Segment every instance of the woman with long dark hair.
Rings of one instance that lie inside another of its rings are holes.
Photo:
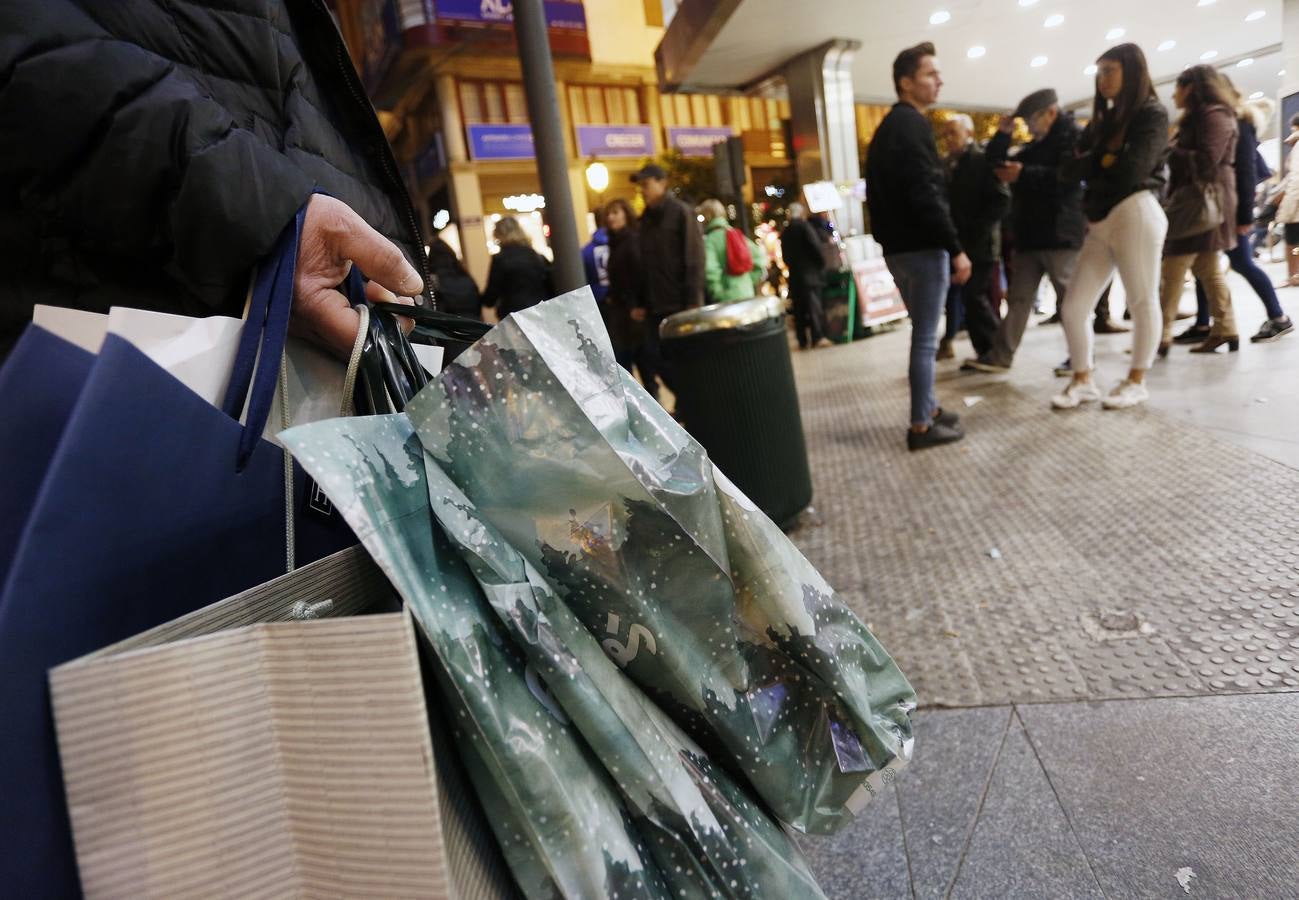
[[[1164,249],[1161,292],[1164,331],[1158,353],[1165,356],[1171,347],[1173,326],[1189,269],[1202,284],[1210,304],[1213,326],[1205,341],[1191,349],[1196,353],[1212,352],[1225,343],[1232,352],[1239,348],[1239,340],[1230,291],[1218,264],[1221,252],[1234,250],[1237,243],[1235,153],[1238,136],[1234,92],[1215,68],[1200,64],[1186,69],[1177,77],[1173,102],[1183,111],[1169,152],[1169,183],[1170,237]],[[1216,207],[1219,222],[1201,230],[1210,220],[1178,210],[1195,212]],[[1188,205],[1182,202],[1187,196],[1199,202]]]
[[[1075,274],[1060,310],[1074,371],[1069,385],[1051,401],[1055,408],[1066,409],[1103,399],[1093,380],[1093,332],[1089,322],[1096,303],[1117,272],[1123,281],[1133,322],[1132,358],[1128,377],[1104,398],[1105,408],[1133,407],[1149,398],[1143,381],[1158,348],[1160,322],[1158,296],[1161,254],[1168,222],[1156,195],[1164,184],[1163,164],[1167,148],[1168,117],[1153,88],[1144,55],[1137,45],[1128,43],[1111,48],[1099,57],[1092,119],[1083,134],[1074,158],[1062,165],[1062,178],[1087,181],[1082,205],[1090,226],[1078,258]]]
[[[438,236],[431,240],[428,256],[430,270],[436,279],[435,290],[444,311],[471,318],[481,319],[481,294],[472,278],[465,269],[455,251]]]
[[[607,325],[617,361],[629,371],[638,359],[642,349],[644,325],[632,319],[632,310],[638,306],[639,293],[643,288],[643,276],[636,216],[631,206],[625,199],[617,198],[608,203],[604,210],[604,224],[608,234],[610,255],[607,267],[609,283],[609,293],[606,300],[608,313]],[[649,369],[637,365],[648,392],[657,398],[658,388],[657,380],[646,374]]]

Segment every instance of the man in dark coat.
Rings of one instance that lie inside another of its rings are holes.
[[[997,176],[1012,188],[1012,226],[1016,237],[1006,313],[995,336],[992,349],[966,364],[980,371],[1003,372],[1009,370],[1035,303],[1043,276],[1050,279],[1060,305],[1066,293],[1085,234],[1086,222],[1082,209],[1082,184],[1060,180],[1060,162],[1072,158],[1081,132],[1072,115],[1060,109],[1056,92],[1048,87],[1026,96],[1011,115],[1004,116],[987,148],[988,161],[996,167]],[[1127,329],[1110,321],[1107,291],[1097,305],[1094,329],[1099,333],[1123,332]],[[1011,160],[1009,151],[1017,117],[1026,121],[1033,139]]]
[[[949,193],[951,210],[961,243],[972,263],[972,276],[960,289],[961,305],[967,330],[976,354],[983,355],[989,351],[998,327],[998,318],[991,308],[989,286],[1000,255],[1000,222],[1010,205],[1010,191],[997,178],[982,149],[974,140],[973,124],[969,116],[962,114],[953,117],[946,123],[944,135],[948,149]]]
[[[639,306],[633,315],[637,320],[646,322],[645,362],[652,370],[644,374],[649,381],[656,377],[673,391],[670,362],[664,360],[660,351],[659,328],[664,319],[683,310],[704,305],[704,244],[696,212],[669,192],[666,171],[656,164],[648,164],[631,178],[640,188],[645,205],[639,228],[643,285]]]
[[[130,306],[193,316],[241,315],[251,273],[299,208],[310,200],[297,270],[293,325],[296,332],[345,353],[357,329],[357,315],[335,289],[353,261],[372,279],[373,296],[420,295],[429,280],[415,217],[388,145],[324,3],[263,1],[234,4],[187,3],[183,15],[162,0],[129,0],[89,5],[63,0],[11,0],[0,12],[0,260],[7,279],[0,307],[0,356],[5,353],[40,303],[104,312],[113,306]]]
[[[831,344],[825,335],[825,320],[821,296],[825,281],[826,259],[823,251],[824,239],[818,235],[817,230],[807,219],[805,206],[796,202],[789,206],[789,221],[780,238],[782,258],[789,272],[789,294],[795,320],[796,337],[800,349],[808,349]]]

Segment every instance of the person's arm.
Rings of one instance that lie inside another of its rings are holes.
[[[1012,134],[1003,130],[999,130],[988,143],[985,152],[986,156],[990,163],[995,166],[1008,160],[1011,146]]]
[[[717,298],[722,295],[724,268],[724,264],[719,258],[718,249],[713,239],[713,233],[704,235],[704,264],[705,286],[706,295],[710,298]],[[724,256],[725,248],[724,242],[721,247]],[[724,238],[725,233],[721,232]]]
[[[703,305],[704,299],[704,243],[697,219],[683,204],[680,208],[683,219],[683,247],[682,260],[685,285],[688,293],[687,302],[688,306],[695,307]]]
[[[1011,196],[1009,187],[997,179],[994,168],[985,157],[980,174],[981,188],[981,200],[979,214],[984,222],[994,227],[1001,222],[1010,208]]]
[[[756,288],[765,279],[769,260],[765,249],[761,243],[755,240],[746,238],[749,244],[753,263],[751,274]]]
[[[499,263],[500,253],[493,257],[490,264],[487,284],[481,295],[481,304],[485,307],[496,307],[503,294],[505,286],[505,275],[502,267]]]
[[[906,186],[912,218],[939,240],[940,244],[955,258],[964,252],[951,213],[945,185],[940,174],[941,170],[928,121],[918,117],[913,121],[907,120],[904,145],[898,148],[895,157],[898,162],[898,179]]]
[[[1235,170],[1237,194],[1236,222],[1239,228],[1246,232],[1253,227],[1254,196],[1257,182],[1255,163],[1256,149],[1256,140],[1253,126],[1249,122],[1241,121],[1237,140],[1235,158]]]

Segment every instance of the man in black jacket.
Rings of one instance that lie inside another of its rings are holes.
[[[983,150],[974,140],[973,123],[969,116],[962,114],[950,118],[944,127],[944,139],[948,149],[949,189],[951,211],[961,243],[972,262],[972,275],[960,289],[960,296],[967,332],[977,355],[982,356],[989,352],[998,327],[998,319],[990,304],[989,287],[1000,253],[1000,223],[1010,205],[1010,191],[996,176]]]
[[[796,339],[801,350],[831,345],[825,334],[825,319],[821,296],[825,283],[826,258],[823,248],[825,242],[809,222],[803,204],[796,202],[789,205],[789,220],[780,238],[781,256],[789,272],[789,293],[795,320]]]
[[[1011,367],[1044,276],[1050,278],[1059,305],[1063,302],[1085,234],[1085,218],[1082,211],[1082,184],[1060,179],[1060,163],[1072,158],[1081,132],[1071,113],[1061,111],[1055,90],[1047,88],[1025,96],[1012,115],[1004,116],[987,148],[987,158],[996,168],[998,178],[1012,187],[1012,225],[1015,236],[1012,276],[1007,301],[1008,309],[993,340],[993,347],[965,364],[980,371],[1004,373]],[[1025,120],[1033,139],[1011,161],[1009,151],[1017,117]],[[1094,328],[1099,334],[1127,330],[1110,321],[1107,294],[1098,303]]]
[[[301,206],[310,200],[298,262],[292,324],[298,333],[346,353],[359,319],[336,288],[354,261],[373,280],[372,296],[419,295],[429,280],[413,211],[384,136],[324,2],[189,3],[183,16],[163,0],[122,0],[94,5],[58,0],[12,0],[0,7],[0,259],[7,280],[0,312],[0,357],[30,319],[36,303],[106,312],[111,306],[131,306],[193,316],[241,315],[251,273]]]
[[[664,360],[660,349],[659,328],[664,319],[683,310],[704,305],[704,251],[703,238],[695,212],[683,202],[669,193],[666,172],[658,165],[648,164],[631,178],[639,187],[646,206],[641,218],[639,229],[643,283],[641,298],[632,318],[646,322],[645,361],[652,371],[642,373],[648,382],[657,377],[673,392],[670,363]]]
[[[934,381],[938,326],[950,282],[964,285],[971,275],[971,263],[962,246],[948,206],[946,178],[938,156],[932,129],[923,112],[936,102],[942,83],[932,43],[924,43],[903,51],[893,62],[893,77],[899,101],[881,123],[873,138],[867,154],[867,195],[874,237],[884,248],[885,260],[913,320],[909,373],[911,396],[911,426],[907,434],[908,448],[917,450],[961,440],[964,434],[956,414],[942,411],[936,399]]]

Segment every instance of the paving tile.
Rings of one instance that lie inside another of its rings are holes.
[[[916,751],[914,760],[901,774],[898,781],[899,803],[917,899],[944,897],[955,877],[964,846],[974,826],[980,804],[1011,716],[1009,707],[921,712],[916,719]]]
[[[958,899],[999,897],[1103,900],[1103,895],[1069,823],[1017,717],[1011,723],[956,882],[950,896]]]
[[[896,791],[888,789],[868,806],[861,817],[838,834],[830,836],[800,836],[799,841],[821,888],[829,900],[908,900],[912,897],[906,852],[903,841]]]
[[[1019,707],[1021,718],[1105,893],[1111,897],[1186,897],[1175,877],[1184,867],[1193,870],[1191,897],[1299,897],[1299,791],[1294,790],[1299,764],[1299,694],[1243,695]]]

